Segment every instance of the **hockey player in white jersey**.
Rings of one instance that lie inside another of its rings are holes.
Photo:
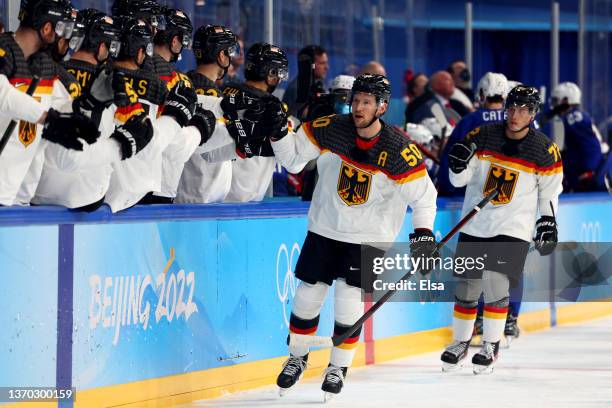
[[[20,25],[16,33],[5,33],[0,35],[0,112],[3,118],[0,122],[0,129],[5,129],[12,119],[20,122],[10,136],[0,158],[0,205],[27,204],[36,189],[44,163],[44,151],[49,141],[63,145],[74,143],[94,143],[98,136],[97,127],[85,116],[68,113],[61,113],[56,110],[66,110],[70,108],[71,100],[70,94],[58,76],[58,68],[46,51],[56,43],[59,37],[70,38],[74,25],[72,9],[66,0],[23,0],[19,15]],[[36,74],[40,79],[32,97],[24,93]]]
[[[162,183],[162,153],[173,141],[177,133],[186,127],[192,128],[192,132],[185,133],[185,142],[196,146],[205,139],[200,133],[200,127],[192,122],[196,108],[196,95],[193,89],[182,82],[168,93],[166,83],[157,78],[155,74],[138,69],[143,63],[146,55],[152,56],[153,45],[150,28],[144,22],[127,17],[117,17],[122,27],[122,41],[120,55],[114,65],[117,72],[131,86],[125,87],[129,98],[128,109],[122,112],[126,120],[145,111],[152,122],[154,131],[151,142],[141,149],[134,145],[132,151],[139,154],[133,159],[115,163],[110,185],[105,200],[114,213],[127,208],[137,203],[150,192],[160,191]],[[140,107],[129,105],[138,100]],[[158,110],[162,111],[158,118]]]
[[[530,127],[539,107],[539,94],[536,88],[521,86],[514,87],[508,94],[505,105],[507,116],[506,122],[482,125],[473,130],[451,148],[449,155],[450,179],[455,187],[467,186],[463,209],[464,214],[470,211],[482,196],[498,189],[499,194],[490,205],[482,209],[478,217],[464,227],[459,237],[456,257],[485,258],[483,269],[457,274],[453,323],[454,343],[445,350],[441,357],[444,371],[458,368],[467,356],[476,317],[478,297],[484,293],[483,343],[481,350],[472,357],[474,374],[490,373],[498,356],[499,344],[504,331],[509,302],[509,289],[512,283],[520,279],[531,240],[535,231],[535,246],[541,255],[549,255],[557,244],[557,224],[555,219],[558,197],[562,190],[563,170],[559,148],[542,133]]]
[[[360,243],[368,242],[393,242],[399,232],[409,204],[413,211],[412,219],[414,231],[410,236],[412,257],[429,256],[435,251],[435,239],[432,232],[436,209],[436,191],[427,173],[421,151],[400,132],[384,123],[380,118],[387,109],[391,93],[390,82],[382,75],[363,74],[355,80],[351,93],[352,114],[326,116],[303,124],[296,134],[280,127],[273,137],[272,145],[277,161],[291,172],[299,172],[310,160],[317,159],[319,179],[314,192],[308,216],[308,233],[298,260],[295,272],[301,282],[296,291],[290,321],[290,333],[313,334],[317,331],[320,310],[331,285],[336,281],[334,309],[335,318],[334,335],[342,334],[363,315]],[[325,371],[322,387],[326,399],[340,392],[355,353],[361,330],[359,329],[340,345],[332,349],[329,366]],[[281,393],[296,383],[306,367],[309,352],[308,347],[289,345],[290,355],[277,379]]]
[[[235,101],[250,99],[263,106],[269,103],[279,105],[279,101],[272,94],[280,82],[288,79],[288,62],[285,52],[278,47],[265,43],[255,43],[248,49],[245,59],[245,84],[231,85],[222,90],[225,95]],[[236,145],[237,153],[245,160],[237,160],[232,162],[232,182],[230,190],[226,197],[226,201],[231,202],[262,201],[271,183],[275,165],[274,155],[268,142],[259,147],[257,152],[250,150],[255,146],[238,141]],[[236,112],[232,113],[230,103],[222,105],[225,114],[236,119]],[[228,129],[230,133],[235,134],[230,125]],[[262,136],[269,136],[264,129]],[[224,102],[230,101],[227,97]]]
[[[104,197],[109,185],[112,172],[112,164],[132,156],[131,145],[136,146],[136,150],[141,150],[152,139],[153,127],[138,102],[130,102],[127,93],[125,80],[119,76],[113,77],[112,67],[106,64],[106,60],[111,56],[111,52],[117,56],[120,45],[120,31],[111,18],[96,9],[87,9],[80,12],[77,21],[77,29],[83,30],[83,39],[82,48],[75,52],[71,60],[63,64],[83,84],[83,94],[73,103],[73,108],[92,118],[99,128],[101,136],[94,144],[75,147],[80,152],[67,155],[65,151],[53,146],[47,148],[45,154],[45,166],[34,198],[32,202],[36,204],[54,204],[85,211],[93,211],[103,204]],[[135,114],[125,116],[129,110]]]
[[[197,65],[196,69],[187,74],[192,82],[198,96],[198,102],[206,109],[212,110],[217,118],[223,118],[223,112],[220,106],[222,92],[215,83],[224,77],[231,63],[231,58],[240,54],[238,43],[235,34],[226,27],[217,25],[206,25],[198,28],[194,34],[193,45],[193,50]],[[180,181],[177,194],[176,203],[199,203],[222,202],[228,193],[232,183],[232,161],[226,160],[215,162],[210,162],[196,152],[185,165]]]

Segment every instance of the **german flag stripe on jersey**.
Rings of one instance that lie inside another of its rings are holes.
[[[53,86],[55,81],[59,79],[57,76],[51,79],[41,79],[34,93],[39,95],[43,94],[47,95],[53,93]],[[32,78],[21,78],[15,77],[8,80],[14,87],[20,91],[25,92],[27,91],[27,89],[32,81]]]
[[[485,305],[484,310],[484,315],[483,313],[484,318],[499,319],[506,319],[508,310],[508,307],[502,307],[504,308],[488,306]]]
[[[344,161],[360,169],[373,174],[376,173],[382,173],[399,184],[404,184],[408,182],[416,180],[427,175],[427,171],[424,162],[406,172],[396,175],[390,173],[379,168],[355,161],[343,155],[333,152],[337,155]],[[320,154],[333,153],[328,149],[323,149]]]
[[[472,320],[476,319],[477,312],[477,308],[466,308],[455,304],[454,309],[454,317],[459,319],[466,320]]]
[[[144,112],[142,105],[138,101],[138,103],[122,107],[118,107],[115,113],[115,117],[119,122],[124,123],[134,116],[138,115]]]
[[[561,160],[550,166],[544,167],[539,166],[535,163],[518,158],[506,156],[498,152],[487,150],[482,150],[477,152],[477,157],[481,160],[487,161],[509,167],[526,172],[534,174],[551,175],[561,173],[563,169]]]

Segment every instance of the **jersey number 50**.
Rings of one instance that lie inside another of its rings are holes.
[[[415,166],[418,162],[418,161],[423,159],[423,157],[420,151],[416,145],[410,143],[409,147],[405,148],[401,153],[402,156],[410,166]]]

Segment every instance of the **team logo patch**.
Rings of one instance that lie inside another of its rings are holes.
[[[37,124],[23,121],[19,121],[18,136],[19,141],[27,148],[31,144],[33,143],[36,138]],[[34,96],[34,100],[35,99],[40,102],[41,98],[38,96]]]
[[[18,136],[21,143],[26,147],[33,143],[36,137],[36,124],[28,122],[20,121],[19,124],[19,131]]]
[[[499,194],[491,203],[495,205],[500,204],[506,204],[511,201],[519,176],[519,172],[511,170],[493,163],[492,162],[485,184],[483,192],[484,196],[499,188]]]
[[[368,173],[353,166],[343,161],[341,167],[338,183],[337,190],[340,197],[346,204],[350,206],[363,204],[367,202],[372,181],[372,174]]]

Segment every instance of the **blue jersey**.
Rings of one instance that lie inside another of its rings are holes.
[[[463,117],[456,126],[448,139],[441,157],[440,158],[440,165],[438,173],[437,184],[440,196],[463,196],[465,192],[465,188],[456,188],[450,183],[449,176],[449,170],[448,155],[452,146],[459,141],[463,140],[470,131],[486,123],[501,122],[506,118],[504,109],[487,109],[481,108]]]
[[[603,183],[603,176],[602,167],[605,161],[605,157],[602,153],[601,148],[601,143],[593,129],[592,121],[588,113],[576,108],[572,108],[567,114],[562,117],[564,128],[564,143],[563,156],[566,178],[569,189],[575,189],[578,185],[580,176],[586,173],[592,172],[596,178],[601,178],[601,180],[596,180],[597,184]]]

